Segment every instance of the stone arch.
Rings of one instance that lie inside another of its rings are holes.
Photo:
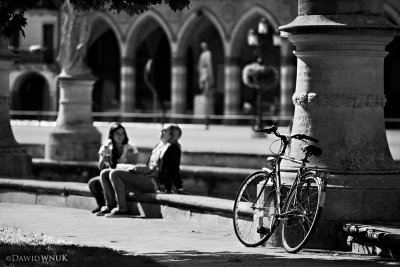
[[[169,24],[161,14],[154,9],[143,14],[136,19],[128,31],[127,38],[127,45],[126,58],[135,60],[129,60],[130,64],[134,64],[133,68],[135,69],[134,86],[135,109],[144,112],[151,112],[155,109],[164,111],[170,106],[171,96],[171,45],[174,41],[175,37]],[[154,106],[153,97],[153,92],[149,86],[145,81],[144,77],[145,73],[145,67],[149,59],[152,59],[152,65],[149,78],[152,87],[156,90],[158,99],[157,106]]]
[[[384,11],[387,18],[388,18],[397,25],[400,26],[400,11],[395,8],[394,6],[389,3],[385,3],[384,6]]]
[[[87,63],[93,74],[96,78],[96,80],[92,94],[93,104],[93,111],[109,111],[118,110],[119,106],[120,92],[120,66],[121,45],[122,41],[121,34],[112,18],[104,14],[100,13],[92,17],[92,29],[88,46],[87,57]]]
[[[49,111],[51,108],[50,93],[50,89],[49,82],[46,77],[37,72],[27,72],[23,73],[17,77],[11,89],[11,110],[21,110],[44,111]]]
[[[269,26],[273,29],[275,33],[279,33],[279,21],[275,17],[275,16],[262,6],[257,5],[250,8],[243,13],[237,21],[232,31],[231,40],[232,38],[231,44],[227,52],[227,54],[233,57],[238,57],[238,53],[240,52],[240,48],[241,44],[246,38],[243,39],[243,36],[246,37],[248,31],[251,27],[252,22],[254,19],[258,19],[262,17],[265,17],[267,21]]]
[[[123,48],[124,38],[121,28],[119,27],[119,23],[116,21],[114,17],[109,14],[100,12],[95,12],[97,13],[94,13],[91,19],[92,19],[92,30],[89,42],[89,46],[95,42],[99,37],[103,33],[109,29],[111,29],[115,35],[119,45],[119,49],[122,53]]]
[[[248,64],[255,61],[256,59],[255,51],[247,45],[247,37],[248,31],[252,28],[256,30],[259,21],[262,17],[266,18],[269,28],[268,34],[259,42],[263,44],[261,53],[264,64],[274,66],[278,71],[280,68],[280,56],[279,47],[274,46],[273,41],[273,35],[278,33],[279,22],[264,6],[256,5],[244,11],[237,21],[233,28],[231,41],[227,52],[228,56],[234,59],[240,70],[241,70]],[[251,114],[255,112],[256,108],[256,92],[250,88],[247,87],[240,81],[240,99],[239,104],[244,114]],[[265,91],[262,92],[262,110],[273,113],[277,110],[280,96],[279,85],[271,90]]]
[[[195,9],[188,13],[187,17],[178,34],[176,48],[174,52],[177,57],[184,57],[184,51],[190,41],[192,33],[197,31],[199,24],[198,22],[205,19],[210,22],[217,31],[221,41],[222,39],[224,54],[226,50],[225,45],[226,41],[230,39],[229,35],[222,25],[223,24],[215,13],[209,9],[205,7],[202,7]]]
[[[128,44],[126,53],[123,55],[127,55],[128,58],[134,58],[134,55],[132,55],[137,49],[141,42],[148,37],[155,28],[159,27],[167,37],[168,42],[170,46],[176,39],[174,34],[168,23],[162,15],[158,12],[154,10],[149,11],[141,15],[136,19],[128,30],[126,39]],[[143,30],[144,27],[147,30]]]
[[[214,93],[215,101],[214,110],[209,112],[212,114],[223,114],[224,103],[223,99],[224,95],[224,70],[226,43],[229,42],[229,37],[217,15],[210,9],[204,7],[200,7],[193,10],[187,15],[184,23],[179,32],[174,52],[174,57],[179,59],[186,69],[186,73],[185,82],[186,90],[185,94],[187,110],[196,114],[195,98],[200,92],[198,84],[198,76],[197,65],[201,52],[200,43],[204,42],[208,43],[209,50],[211,51],[213,61],[214,85]]]

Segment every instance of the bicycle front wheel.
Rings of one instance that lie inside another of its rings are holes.
[[[272,234],[276,227],[275,212],[276,214],[276,189],[274,180],[270,178],[273,174],[262,171],[258,171],[247,177],[240,187],[235,199],[233,214],[233,222],[235,233],[240,242],[246,246],[253,247],[260,245],[265,242]]]
[[[306,173],[300,180],[300,182],[287,198],[287,203],[285,203],[283,210],[284,217],[282,219],[282,242],[284,247],[287,252],[294,253],[298,252],[306,243],[310,238],[319,218],[322,208],[322,204],[320,196],[321,194],[321,185],[318,178],[314,177],[312,173]]]

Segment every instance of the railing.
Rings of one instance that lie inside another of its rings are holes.
[[[168,123],[195,124],[204,125],[208,129],[212,125],[245,125],[252,126],[256,119],[256,116],[252,115],[204,115],[182,114],[156,113],[134,113],[112,112],[92,112],[93,120],[103,122],[111,122],[115,121],[122,122],[132,122],[155,123],[165,124]],[[57,111],[24,111],[10,110],[11,119],[16,120],[56,121],[58,113]],[[275,115],[263,115],[262,120],[265,125],[275,124],[278,125],[287,126],[291,124],[293,117],[291,116]],[[400,118],[385,118],[385,122],[386,128],[400,128]]]
[[[156,113],[134,113],[112,112],[92,112],[93,120],[95,121],[108,122],[116,121],[121,122],[133,122],[154,123],[167,124],[165,123],[197,124],[204,125],[208,129],[212,125],[252,125],[257,117],[253,115],[204,115],[182,114]],[[24,111],[10,110],[11,119],[16,120],[55,121],[59,112],[53,111]],[[266,124],[290,125],[293,116],[264,115],[262,119]]]

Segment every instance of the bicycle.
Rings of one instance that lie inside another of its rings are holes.
[[[292,139],[297,139],[305,142],[310,141],[317,143],[317,139],[303,134],[285,135],[278,133],[276,126],[257,130],[261,133],[274,134],[281,139],[279,151],[276,157],[267,157],[270,168],[264,168],[249,175],[240,186],[235,199],[233,211],[233,222],[235,233],[240,242],[246,246],[253,247],[259,246],[268,240],[281,223],[281,236],[283,246],[288,253],[297,253],[308,242],[319,219],[324,203],[329,173],[321,172],[314,168],[308,168],[306,165],[310,156],[320,156],[323,150],[318,147],[310,144],[303,147],[305,157],[299,160],[285,155],[286,149],[291,143]],[[290,190],[281,184],[280,164],[282,160],[288,160],[300,164],[296,176]]]

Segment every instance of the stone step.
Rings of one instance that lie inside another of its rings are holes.
[[[230,199],[234,198],[237,190],[244,179],[257,169],[251,169],[224,167],[187,165],[181,165],[181,176],[186,190],[193,194]],[[34,158],[32,161],[32,172],[36,179],[41,180],[55,181],[76,182],[87,183],[89,179],[99,175],[99,171],[97,166],[97,162],[93,161],[82,162],[70,161],[56,161]]]
[[[352,252],[370,255],[375,255],[400,259],[400,222],[389,224],[373,224],[351,223],[344,224],[343,230],[348,234],[348,238],[347,242],[352,251]]]
[[[232,228],[232,219],[233,200],[193,195],[163,194],[145,193],[147,194],[139,194],[129,199],[129,209],[132,214],[140,215],[152,218],[166,218],[176,220],[183,220],[221,227]],[[29,179],[18,179],[0,178],[0,202],[23,203],[85,209],[89,210],[93,209],[97,206],[92,196],[86,183],[70,182],[41,181]]]
[[[232,230],[232,213],[234,201],[230,200],[211,197],[192,195],[164,194],[155,194],[147,193],[137,195],[133,198],[128,198],[129,208],[131,213],[152,218],[164,218],[178,221],[183,220]],[[41,181],[29,179],[20,179],[0,178],[0,202],[5,202],[44,205],[74,208],[85,209],[90,210],[96,207],[96,203],[90,192],[86,183],[72,182]],[[400,224],[384,225],[371,225],[352,223],[348,223],[343,226],[344,234],[349,235],[348,244],[352,252],[385,257],[399,258],[400,238]]]

